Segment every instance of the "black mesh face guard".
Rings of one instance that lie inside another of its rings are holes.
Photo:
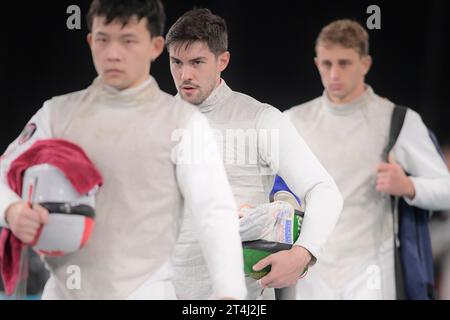
[[[270,241],[262,240],[254,240],[256,241],[251,241],[243,242],[242,244],[244,249],[249,249],[260,250],[272,253],[275,253],[284,250],[288,250],[292,248],[292,244],[288,244]]]
[[[304,212],[302,212],[298,210],[295,209],[294,211],[296,216],[298,216],[304,218]]]
[[[81,204],[66,203],[50,202],[45,202],[38,204],[48,210],[49,214],[68,214],[79,215],[91,218],[95,218],[95,211],[93,207],[87,205]]]

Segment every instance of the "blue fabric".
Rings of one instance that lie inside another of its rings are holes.
[[[285,182],[280,176],[276,176],[275,179],[273,188],[270,194],[270,201],[273,201],[274,194],[280,191],[285,191],[289,192],[296,198],[297,202],[301,205],[301,201],[289,188]]]
[[[405,298],[411,300],[429,300],[434,299],[434,267],[430,234],[429,229],[429,221],[431,212],[417,207],[410,206],[401,198],[399,202],[398,212],[399,222],[400,258],[403,274],[403,279],[405,294]],[[442,151],[434,134],[429,130],[430,137],[442,158],[443,156]]]
[[[410,206],[402,199],[399,200],[399,228],[400,250],[400,258],[403,274],[403,280],[405,292],[405,298],[409,300],[429,300],[434,299],[434,269],[430,235],[428,225],[430,212],[419,208]]]

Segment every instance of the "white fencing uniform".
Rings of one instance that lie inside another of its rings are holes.
[[[44,298],[73,299],[151,299],[176,298],[170,283],[170,260],[179,230],[179,222],[182,210],[188,206],[194,213],[194,222],[198,227],[198,235],[208,257],[208,267],[218,275],[214,280],[216,297],[244,298],[246,293],[242,263],[242,251],[239,234],[239,223],[235,213],[237,209],[207,120],[195,108],[161,91],[153,77],[136,88],[120,91],[103,84],[98,77],[90,87],[82,91],[54,98],[46,102],[30,122],[36,124],[37,130],[27,142],[20,138],[10,145],[1,162],[0,222],[5,227],[4,212],[7,207],[19,199],[7,186],[5,178],[11,162],[38,139],[49,138],[63,138],[81,146],[103,176],[104,184],[96,196],[96,224],[88,245],[83,249],[65,256],[44,259],[52,275],[44,293]],[[197,148],[205,148],[211,161],[206,162],[201,158],[194,163],[184,160],[184,156]],[[80,287],[70,288],[67,283],[74,275],[67,271],[72,265],[80,269]],[[200,138],[188,134],[199,129],[204,133]]]
[[[376,191],[377,166],[383,161],[383,151],[387,143],[394,104],[388,100],[377,96],[369,86],[363,95],[351,103],[343,105],[332,104],[326,93],[321,97],[286,111],[287,115],[324,166],[334,178],[344,198],[344,208],[337,225],[324,249],[322,257],[308,275],[297,286],[298,299],[395,299],[395,290],[393,240],[393,222],[389,196]],[[410,175],[416,191],[414,200],[405,199],[409,204],[432,210],[450,208],[450,178],[447,168],[438,154],[420,117],[416,112],[409,110],[406,115],[404,125],[393,151],[394,158]]]
[[[245,204],[256,207],[269,201],[269,194],[273,186],[274,175],[280,174],[294,193],[300,197],[306,208],[301,234],[296,244],[308,249],[315,258],[319,258],[322,248],[332,231],[342,208],[342,198],[333,180],[315,157],[291,124],[284,117],[281,112],[269,105],[261,103],[246,95],[232,91],[223,81],[198,108],[207,117],[214,131],[219,148],[222,153],[226,171],[236,202],[240,206]],[[174,283],[177,294],[181,299],[210,299],[213,288],[201,249],[196,240],[197,229],[191,222],[191,212],[187,212],[174,255]],[[260,285],[251,279],[247,279],[249,295],[248,299],[257,299],[261,291]],[[269,297],[274,295],[268,290]]]

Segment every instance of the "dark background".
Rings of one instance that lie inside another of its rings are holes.
[[[449,84],[450,30],[449,26],[450,2],[445,0],[423,1],[327,1],[323,0],[305,1],[292,1],[282,0],[269,2],[228,0],[194,1],[164,1],[168,18],[166,31],[179,16],[194,6],[207,7],[227,20],[229,27],[232,62],[223,77],[234,90],[243,92],[283,110],[311,99],[321,94],[323,89],[313,63],[315,38],[324,25],[338,18],[353,18],[364,24],[369,16],[366,12],[368,5],[375,4],[381,7],[381,30],[368,31],[371,37],[371,54],[375,61],[367,80],[377,93],[395,102],[409,106],[420,113],[428,126],[435,131],[440,141],[448,142],[450,137]],[[1,89],[0,154],[20,132],[28,120],[42,105],[44,101],[54,96],[83,89],[88,86],[96,75],[85,39],[87,32],[85,17],[91,0],[28,2],[17,1],[5,5],[2,17],[2,40],[0,61]],[[169,71],[168,57],[166,52],[152,67],[152,74],[157,80],[163,90],[173,94],[175,90]],[[73,4],[80,6],[83,18],[82,30],[67,30],[67,7]]]

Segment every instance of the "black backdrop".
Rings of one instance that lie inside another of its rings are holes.
[[[450,50],[449,46],[450,32],[449,23],[450,3],[444,0],[392,1],[336,1],[326,0],[293,1],[281,0],[268,2],[228,0],[192,1],[184,0],[164,1],[168,18],[168,27],[183,13],[195,6],[209,8],[226,19],[229,27],[232,62],[223,77],[234,90],[243,92],[283,110],[322,94],[320,79],[313,65],[313,43],[322,26],[336,18],[353,18],[364,24],[369,16],[366,12],[368,5],[375,4],[381,8],[381,30],[371,30],[371,54],[375,60],[367,81],[379,94],[399,103],[410,106],[421,114],[426,124],[437,133],[438,139],[448,141],[450,137],[450,118],[448,89],[450,73],[449,62]],[[55,0],[46,2],[16,1],[5,5],[2,17],[2,36],[0,68],[1,80],[0,153],[18,135],[27,121],[42,105],[44,101],[54,96],[86,88],[96,75],[85,39],[87,32],[84,18],[91,0]],[[168,57],[166,52],[152,67],[152,73],[164,91],[175,93],[169,70]],[[67,6],[75,4],[81,8],[83,19],[82,30],[70,30],[66,28]]]

